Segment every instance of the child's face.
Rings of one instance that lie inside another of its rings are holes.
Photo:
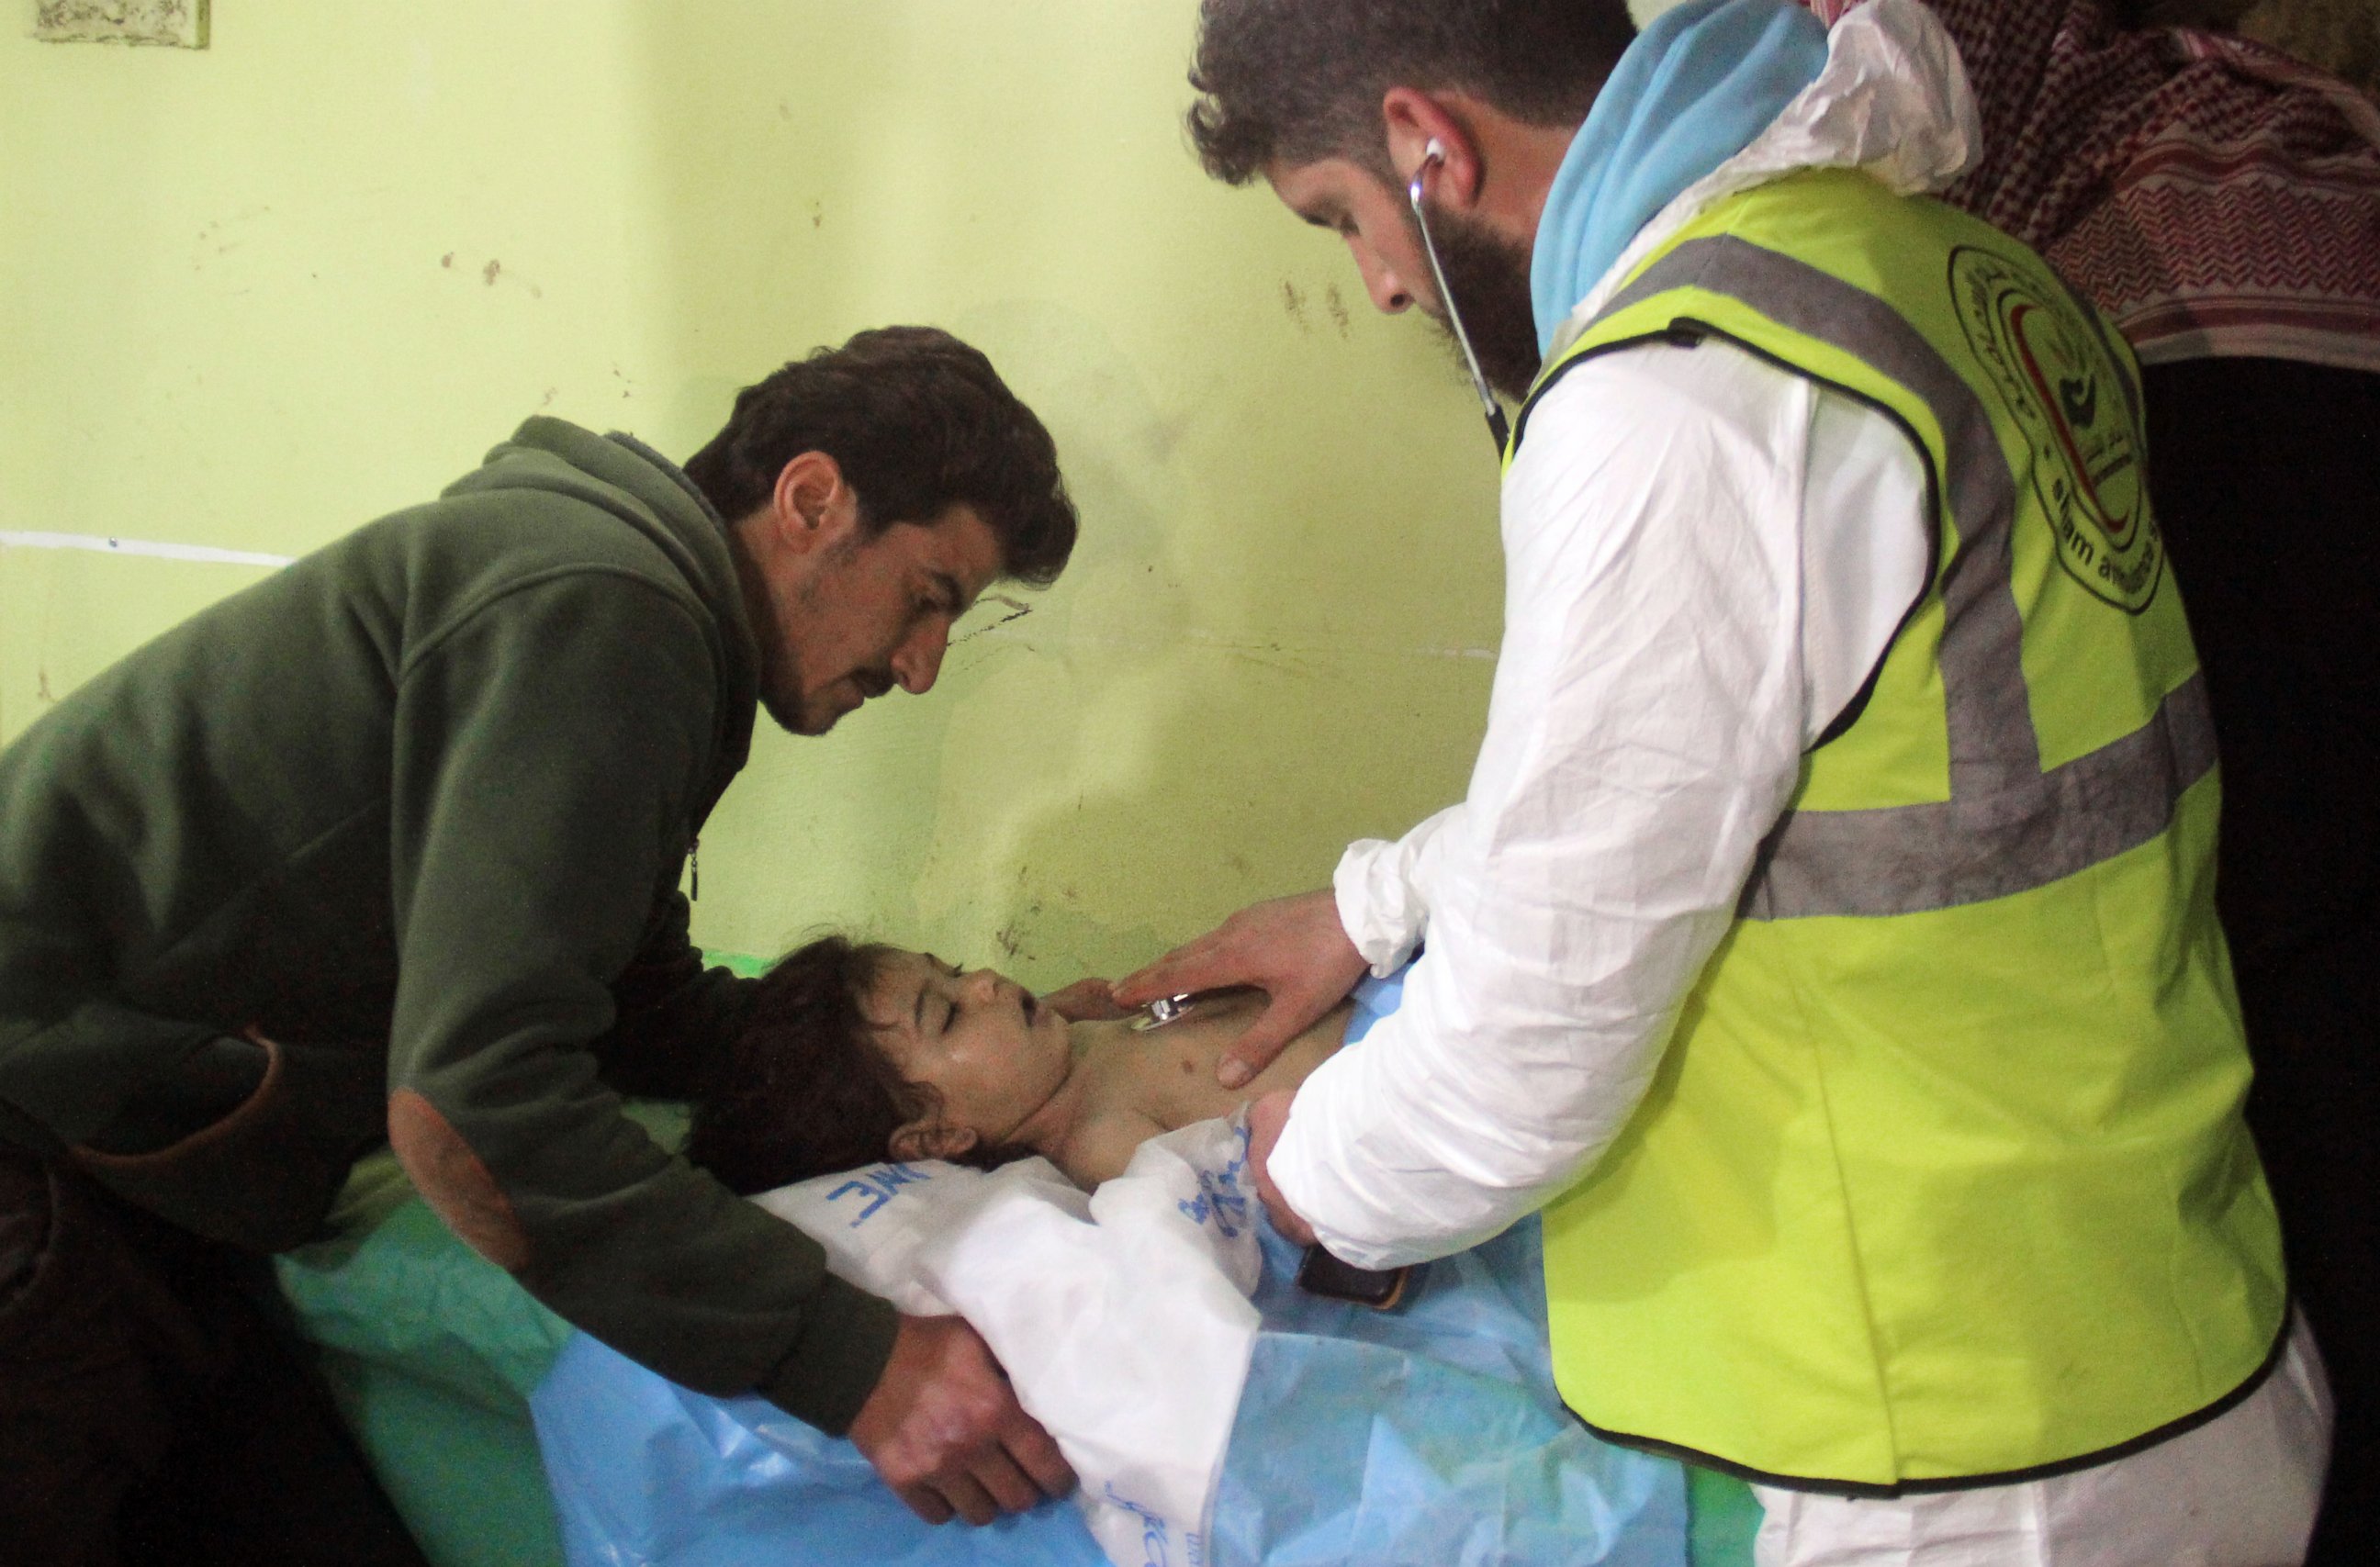
[[[929,1121],[938,1125],[905,1152],[896,1134],[895,1157],[950,1157],[978,1144],[1008,1142],[1019,1125],[1050,1100],[1071,1069],[1071,1049],[1067,1021],[1019,986],[988,968],[964,973],[930,954],[902,952],[884,960],[860,1006],[888,1057],[905,1079],[932,1087],[941,1101]]]

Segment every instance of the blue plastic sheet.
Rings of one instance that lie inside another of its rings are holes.
[[[1268,1231],[1266,1277],[1257,1298],[1265,1318],[1234,1428],[1212,1530],[1214,1561],[1285,1567],[1324,1564],[1612,1563],[1614,1567],[1676,1567],[1687,1560],[1683,1472],[1673,1463],[1597,1441],[1559,1403],[1548,1358],[1536,1223],[1533,1219],[1474,1251],[1430,1264],[1403,1307],[1390,1314],[1319,1300],[1293,1288],[1296,1249]]]

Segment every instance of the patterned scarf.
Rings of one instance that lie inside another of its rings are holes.
[[[2248,40],[2180,28],[2121,31],[2095,0],[1928,0],[1959,45],[1981,109],[1985,136],[1981,161],[1943,196],[2035,247],[2115,321],[2147,363],[2216,357],[2273,357],[2380,372],[2380,109],[2349,85]],[[1804,0],[1829,23],[1861,0]]]

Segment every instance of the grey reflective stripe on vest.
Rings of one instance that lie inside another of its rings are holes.
[[[1960,540],[1937,586],[1946,612],[1938,659],[1945,696],[1950,798],[1946,802],[1840,812],[1789,811],[1770,833],[1739,910],[1757,919],[1912,913],[1982,902],[2052,883],[2155,838],[2168,827],[2181,794],[2215,764],[2214,734],[2203,682],[2197,675],[2168,695],[2142,730],[2044,773],[2022,663],[2022,625],[2010,573],[2017,489],[1990,416],[1974,390],[1914,327],[1879,298],[1791,257],[1724,236],[1687,241],[1658,261],[1612,298],[1598,321],[1656,294],[1688,286],[1734,298],[1786,328],[1854,356],[1925,402],[1943,433],[1945,463],[1938,479]]]
[[[1789,812],[1767,841],[1738,910],[1744,917],[1768,919],[1827,915],[1879,916],[1958,906],[2021,893],[2074,874],[2149,841],[2166,830],[2180,795],[2216,763],[2214,734],[2202,677],[2196,674],[2167,697],[2143,728],[2037,777],[2027,786],[1932,803],[1868,810]]]

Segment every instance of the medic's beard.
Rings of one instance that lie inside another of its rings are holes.
[[[1482,370],[1492,389],[1515,402],[1524,398],[1539,370],[1540,360],[1530,286],[1530,262],[1526,251],[1477,222],[1433,209],[1428,219],[1438,261]],[[1462,349],[1450,322],[1441,315],[1434,318],[1460,364]]]

